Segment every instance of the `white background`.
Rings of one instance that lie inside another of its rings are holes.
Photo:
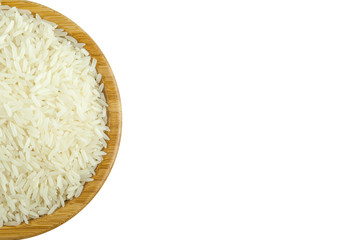
[[[271,1],[261,0],[244,1],[236,0],[155,0],[151,1],[139,0],[124,1],[106,0],[68,0],[54,1],[36,0],[70,17],[93,37],[109,60],[117,79],[123,103],[123,136],[117,161],[108,180],[96,198],[77,216],[60,227],[35,239],[39,240],[88,239],[156,240],[191,239],[259,240],[334,239],[358,240],[360,235],[360,1],[336,0]]]

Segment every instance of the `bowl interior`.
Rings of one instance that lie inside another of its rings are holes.
[[[115,161],[119,146],[121,136],[122,118],[122,114],[120,97],[116,81],[109,64],[100,49],[87,33],[72,21],[68,18],[57,12],[45,6],[29,1],[7,0],[0,0],[0,4],[29,10],[34,14],[39,14],[42,18],[55,23],[67,32],[81,43],[85,43],[85,49],[89,52],[92,57],[97,59],[97,71],[102,74],[102,81],[104,84],[104,91],[108,106],[108,127],[110,128],[108,146],[104,151],[107,153],[102,161],[98,166],[93,177],[94,181],[85,184],[83,192],[79,197],[67,202],[64,208],[60,208],[50,215],[43,216],[38,219],[30,220],[28,224],[24,224],[14,227],[4,227],[0,228],[0,240],[5,239],[20,239],[35,236],[48,231],[57,227],[69,220],[84,208],[88,204],[101,188],[109,174]]]

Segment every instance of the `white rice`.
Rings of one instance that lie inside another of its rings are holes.
[[[28,10],[20,10],[6,6],[0,6],[0,226],[15,226],[46,214],[51,214],[58,208],[64,206],[67,200],[80,196],[85,183],[91,181],[96,167],[102,160],[108,137],[104,132],[110,130],[107,126],[106,100],[103,91],[104,86],[101,82],[101,75],[96,72],[96,60],[92,59],[84,48],[84,44],[79,43],[55,24],[41,19],[39,15],[33,16]]]

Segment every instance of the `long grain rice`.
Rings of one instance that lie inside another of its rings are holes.
[[[54,212],[57,208],[65,206],[67,200],[80,196],[85,183],[91,181],[97,165],[102,161],[108,138],[105,132],[111,130],[106,126],[107,118],[106,109],[107,105],[103,90],[104,86],[101,82],[101,74],[96,71],[97,60],[91,58],[84,45],[61,29],[58,29],[56,24],[42,19],[39,15],[32,15],[30,11],[0,5],[0,226],[15,226]]]

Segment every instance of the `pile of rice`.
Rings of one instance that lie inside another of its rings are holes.
[[[110,130],[106,125],[107,121],[106,102],[103,92],[104,85],[100,84],[102,76],[96,72],[96,60],[91,58],[83,46],[61,29],[57,29],[57,25],[42,19],[37,14],[34,18],[30,11],[0,6],[0,226],[13,226],[29,220],[38,218],[42,215],[53,213],[57,208],[65,205],[65,201],[79,196],[83,189],[84,184],[91,181],[96,166],[102,161],[108,138],[105,132]]]

